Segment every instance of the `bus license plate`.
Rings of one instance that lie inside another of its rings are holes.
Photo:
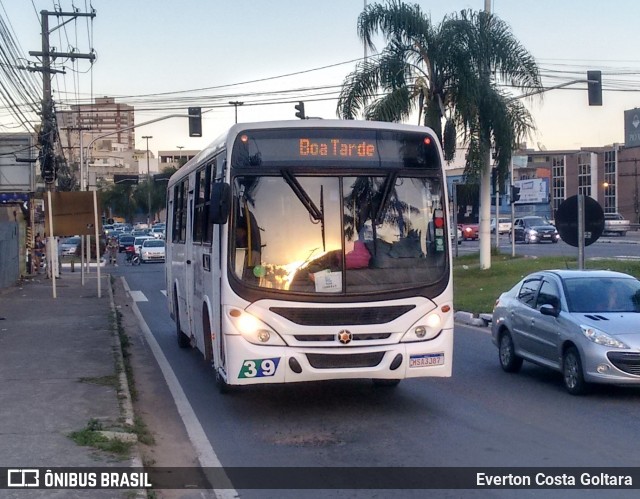
[[[442,365],[445,363],[444,352],[439,352],[439,353],[416,355],[410,357],[409,368],[415,368],[428,367]]]

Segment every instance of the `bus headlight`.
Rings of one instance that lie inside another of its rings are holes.
[[[280,336],[271,328],[259,319],[252,315],[240,309],[234,308],[228,309],[228,316],[236,330],[250,343],[261,345],[282,346],[286,345]]]
[[[400,342],[405,342],[426,341],[435,338],[441,332],[443,319],[438,312],[432,312],[413,325],[405,334]]]

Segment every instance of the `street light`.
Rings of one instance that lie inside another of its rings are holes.
[[[182,158],[181,153],[181,152],[184,147],[185,146],[176,146],[178,150],[179,148],[180,153],[179,158],[179,163],[180,163]],[[179,167],[183,166],[179,164],[178,167]]]
[[[151,178],[150,173],[149,150],[149,139],[154,138],[151,136],[142,136],[142,139],[146,139],[146,147],[147,169],[148,191],[148,227],[151,227]]]

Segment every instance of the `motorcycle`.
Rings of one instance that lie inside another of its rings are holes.
[[[131,266],[140,265],[141,262],[140,257],[135,251],[135,247],[133,246],[129,246],[125,248],[126,254],[126,263],[133,265]]]

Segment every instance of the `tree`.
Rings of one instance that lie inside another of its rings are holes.
[[[497,86],[496,77],[502,82],[529,92],[541,92],[541,82],[538,68],[534,58],[517,40],[506,23],[497,17],[486,12],[475,12],[468,10],[450,16],[443,21],[441,30],[448,33],[446,37],[450,42],[449,67],[453,78],[450,94],[456,128],[463,131],[464,140],[468,145],[466,175],[480,178],[480,267],[487,270],[491,265],[490,228],[491,164],[492,148],[499,178],[503,184],[508,174],[512,151],[522,139],[533,129],[533,121],[530,114],[519,100],[508,96]]]
[[[338,114],[345,119],[354,119],[361,111],[365,118],[386,121],[402,121],[417,105],[419,118],[424,114],[424,124],[432,128],[441,140],[447,161],[453,159],[458,134],[468,145],[465,174],[469,178],[480,178],[481,194],[480,236],[481,240],[481,268],[490,268],[490,235],[489,231],[491,150],[493,143],[500,179],[506,179],[513,147],[533,126],[531,116],[522,104],[500,91],[493,76],[498,75],[501,81],[533,92],[541,89],[538,69],[534,59],[517,41],[506,24],[495,16],[482,12],[463,11],[445,18],[442,23],[435,27],[417,5],[408,5],[398,0],[389,0],[384,4],[369,5],[359,17],[358,32],[361,39],[373,50],[372,36],[380,31],[388,44],[376,59],[363,61],[345,80],[338,104]],[[442,134],[442,122],[445,118],[446,122]]]
[[[359,113],[364,113],[364,119],[395,122],[407,119],[417,106],[419,122],[431,127],[442,143],[442,122],[447,101],[450,76],[445,63],[447,55],[440,31],[432,25],[430,18],[416,5],[409,5],[397,0],[389,0],[385,5],[373,4],[368,6],[358,19],[358,35],[370,49],[375,50],[372,37],[380,31],[388,43],[379,56],[362,61],[345,80],[338,102],[338,115],[345,119],[355,119]],[[455,151],[455,136],[444,134],[448,140],[444,143],[446,159],[452,159]]]

